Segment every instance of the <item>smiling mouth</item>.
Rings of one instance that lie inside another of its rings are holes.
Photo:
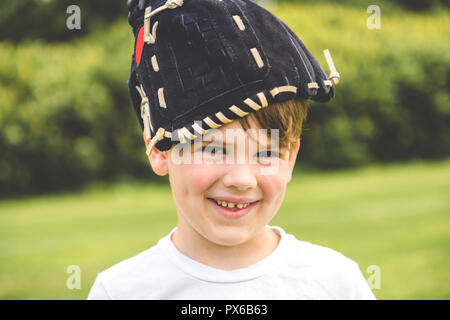
[[[213,202],[219,206],[221,206],[225,208],[233,210],[237,210],[246,208],[250,205],[254,204],[255,203],[260,201],[247,202],[243,202],[239,203],[211,198],[206,198],[209,200]]]

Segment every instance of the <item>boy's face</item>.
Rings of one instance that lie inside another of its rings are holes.
[[[217,245],[230,246],[242,244],[256,236],[271,220],[281,205],[285,194],[286,185],[290,180],[299,147],[299,139],[292,151],[279,149],[271,156],[264,155],[264,151],[271,150],[270,145],[277,145],[273,137],[269,140],[257,132],[245,132],[237,120],[236,120],[215,130],[214,134],[207,133],[200,142],[192,143],[191,149],[181,151],[182,145],[178,144],[168,151],[162,152],[154,148],[149,158],[153,170],[160,175],[168,174],[178,214],[178,230],[197,238],[201,238]],[[251,128],[258,130],[253,119],[250,119]]]

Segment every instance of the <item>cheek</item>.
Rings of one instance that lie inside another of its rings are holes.
[[[219,167],[212,165],[191,164],[189,165],[183,165],[177,166],[175,176],[180,177],[178,182],[178,184],[182,184],[183,188],[187,194],[197,194],[204,193],[208,189],[219,179],[221,170]]]
[[[281,200],[285,192],[286,183],[282,177],[275,175],[271,176],[267,175],[260,178],[259,184],[262,191],[265,199],[270,199],[276,202],[281,198]]]
[[[276,202],[281,202],[284,196],[286,188],[288,181],[288,168],[285,162],[281,162],[279,168],[275,174],[267,175],[261,175],[259,178],[259,185],[266,199],[270,199]]]

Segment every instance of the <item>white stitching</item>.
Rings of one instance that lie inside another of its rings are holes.
[[[312,82],[308,83],[308,88],[311,89],[318,89],[319,87],[317,83],[318,82]]]
[[[214,115],[222,122],[226,124],[227,123],[229,123],[233,121],[229,119],[221,112],[219,112]]]
[[[268,103],[266,98],[263,92],[261,92],[257,94],[257,95],[260,101],[261,105],[259,105],[255,102],[249,98],[248,98],[243,102],[245,103],[254,110],[256,111],[260,109],[268,106]]]
[[[138,91],[141,97],[141,117],[143,121],[144,125],[145,138],[146,140],[150,139],[151,135],[150,129],[152,132],[154,131],[151,122],[150,112],[149,101],[142,86],[143,85],[139,86],[136,86],[137,91]]]
[[[153,55],[151,59],[152,66],[155,72],[158,72],[159,70],[159,66],[157,62],[156,55]]]
[[[208,117],[205,117],[203,120],[206,124],[212,128],[218,128],[222,125],[220,125],[216,123]]]
[[[238,116],[243,117],[249,114],[248,112],[245,112],[236,106],[234,105],[230,107],[229,106],[229,110],[233,112],[238,115]]]
[[[161,128],[158,129],[155,135],[151,140],[146,149],[146,153],[149,157],[154,147],[155,146],[157,142],[163,139],[165,135],[165,129],[161,127]]]
[[[324,52],[324,56],[325,54],[326,61],[330,70],[330,74],[329,77],[333,82],[336,86],[339,83],[340,77],[339,73],[337,72],[333,61],[330,53],[328,49],[325,49]]]
[[[180,129],[184,136],[188,138],[189,140],[193,140],[195,137],[195,135],[194,135],[190,132],[189,131],[186,127],[184,127]]]
[[[150,27],[150,21],[151,17],[162,11],[166,9],[174,9],[178,7],[184,5],[183,0],[167,0],[165,4],[152,11],[150,6],[145,8],[144,23],[144,41],[151,44],[155,43],[156,39],[156,27],[158,23],[157,20],[155,23],[152,29],[152,34],[150,34],[149,25]]]
[[[251,48],[250,50],[256,62],[258,67],[261,68],[264,66],[264,63],[257,49],[255,48]]]
[[[287,85],[286,86],[282,86],[276,87],[270,91],[271,95],[274,97],[280,93],[286,92],[290,92],[297,93],[297,88],[293,86]]]
[[[245,29],[245,25],[244,25],[242,20],[239,15],[234,15],[232,16],[236,24],[241,31],[244,31]]]
[[[167,107],[166,104],[164,96],[164,88],[159,88],[158,91],[158,96],[160,107],[165,108]]]
[[[145,9],[144,24],[144,41],[147,43],[154,44],[156,40],[156,30],[158,25],[158,21],[155,21],[155,22],[152,28],[152,33],[150,33],[150,17],[155,13],[151,11],[151,7],[150,6]]]
[[[194,123],[192,126],[194,130],[198,133],[202,135],[206,133],[207,131],[199,126],[197,123]]]

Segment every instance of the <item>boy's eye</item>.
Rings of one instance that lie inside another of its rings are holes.
[[[218,146],[203,146],[201,149],[202,152],[205,152],[211,154],[223,154],[225,153],[223,149],[224,148],[222,148]]]
[[[257,157],[269,157],[271,158],[278,157],[280,156],[278,152],[270,150],[266,150],[266,151],[259,152],[257,153]]]

